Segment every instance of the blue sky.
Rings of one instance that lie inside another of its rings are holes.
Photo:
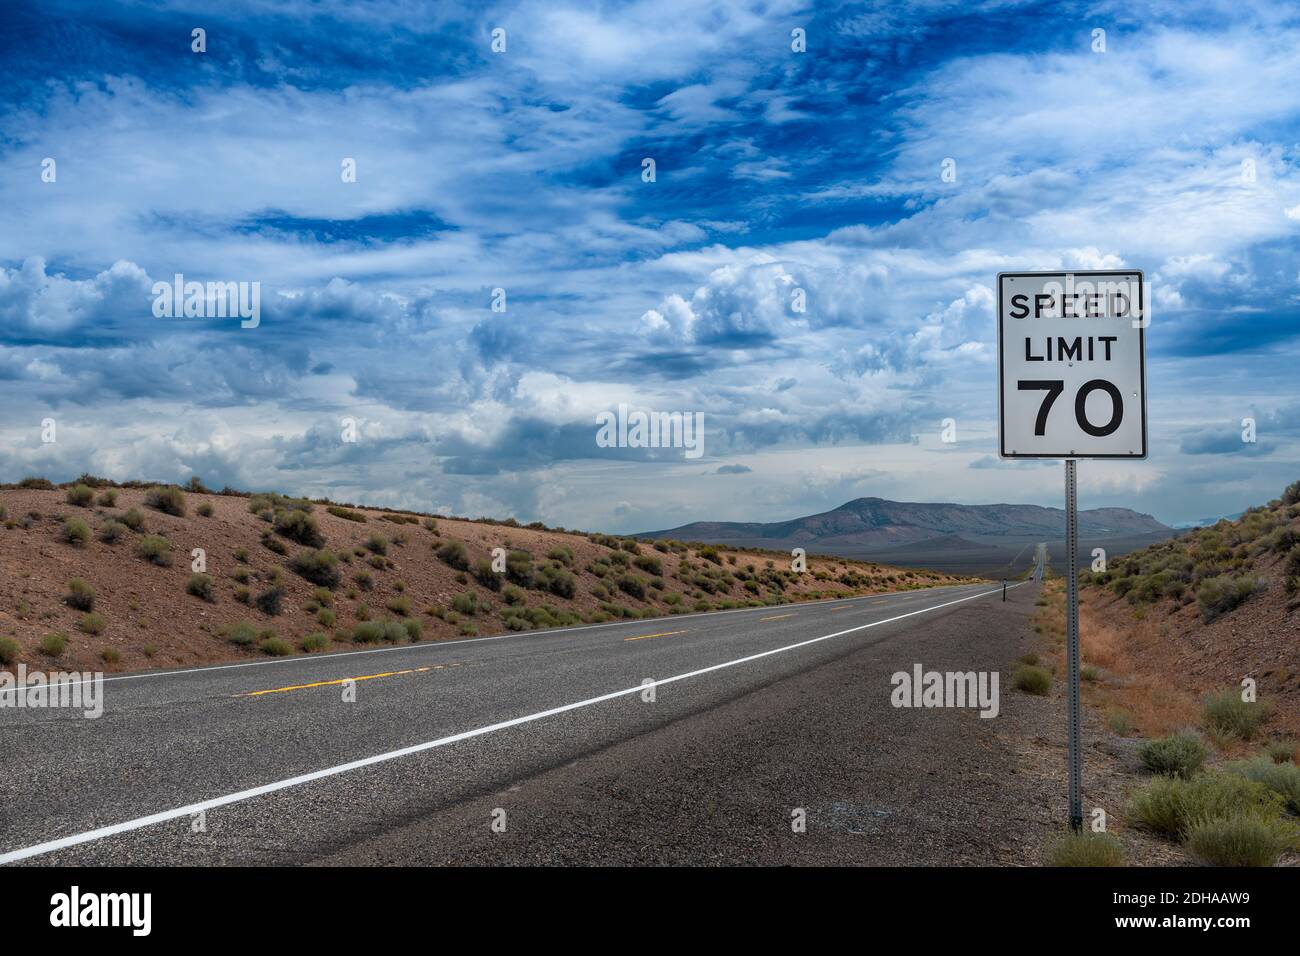
[[[1059,504],[1060,466],[997,460],[994,277],[999,270],[1143,268],[1155,297],[1149,340],[1150,460],[1081,464],[1082,506],[1128,505],[1173,522],[1238,511],[1300,477],[1300,175],[1300,18],[1292,6],[1256,3],[696,3],[343,4],[230,1],[220,5],[111,2],[0,7],[0,476],[187,479],[431,510],[630,532],[703,519],[771,520],[831,508],[853,497]],[[705,414],[705,456],[598,447],[596,415],[619,405]],[[151,284],[179,272],[192,280],[261,282],[262,323],[153,316]],[[1239,441],[1245,416],[1257,419],[1258,442]],[[341,442],[341,419],[357,421],[358,442]],[[191,52],[193,28],[206,30],[207,53]],[[939,441],[947,417],[957,420],[957,443]],[[343,159],[356,159],[357,182],[342,182]],[[806,30],[807,52],[791,51],[793,29]],[[57,442],[41,442],[45,418],[57,422]],[[656,182],[642,182],[643,158],[656,160]],[[493,29],[505,29],[505,53],[490,50]],[[494,288],[506,290],[506,312],[491,311]],[[57,180],[41,181],[44,158],[56,160]],[[956,182],[940,178],[946,158],[956,160]]]

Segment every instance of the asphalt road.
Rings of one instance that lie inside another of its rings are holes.
[[[985,583],[845,600],[732,611],[245,663],[188,670],[111,676],[105,683],[104,714],[89,721],[62,711],[0,708],[0,864],[292,864],[340,858],[340,854],[460,805],[742,699],[762,701],[764,688],[882,642],[898,647],[977,606],[996,621],[1001,588]],[[959,666],[970,657],[949,635],[944,646]]]

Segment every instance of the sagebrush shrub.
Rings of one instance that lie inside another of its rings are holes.
[[[176,516],[184,516],[186,513],[185,498],[184,494],[180,489],[173,486],[159,486],[149,490],[145,497],[145,505],[165,513]]]
[[[1184,733],[1150,741],[1140,747],[1139,756],[1144,766],[1153,773],[1184,778],[1189,778],[1200,769],[1208,755],[1208,750],[1197,736]]]
[[[91,531],[86,522],[78,518],[67,518],[63,523],[62,536],[64,541],[76,547],[81,547],[91,540]]]
[[[446,564],[455,569],[463,571],[468,570],[469,566],[468,554],[464,545],[458,541],[448,541],[436,550],[437,557]]]
[[[210,603],[215,603],[214,586],[213,578],[205,573],[194,573],[189,578],[186,589],[188,593]]]
[[[327,589],[336,587],[341,581],[341,573],[338,567],[338,558],[333,552],[323,549],[301,551],[293,560],[291,567],[293,571],[308,581]]]
[[[66,603],[72,607],[87,612],[93,610],[96,597],[95,589],[85,580],[78,578],[73,578],[68,581],[68,593],[65,598]]]
[[[83,484],[79,484],[73,486],[66,491],[66,500],[68,504],[80,507],[88,507],[94,501],[94,492],[92,488]]]
[[[157,565],[166,567],[172,565],[172,558],[170,552],[170,543],[166,538],[158,535],[147,535],[142,538],[137,546],[137,554]]]

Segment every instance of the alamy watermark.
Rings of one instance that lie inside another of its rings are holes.
[[[619,403],[617,412],[603,411],[597,414],[596,422],[599,426],[595,443],[602,448],[684,448],[686,459],[699,459],[703,454],[704,412],[683,412],[629,411],[627,404]]]
[[[82,717],[94,719],[103,715],[103,688],[104,674],[100,672],[28,672],[26,665],[19,663],[16,673],[0,670],[0,708],[33,709],[65,709],[82,712]]]
[[[152,285],[153,315],[158,318],[241,318],[241,328],[256,328],[260,323],[260,308],[261,294],[260,281],[245,281],[209,282],[185,281],[183,274],[177,273],[171,283],[161,279]]]
[[[1000,711],[999,696],[999,684],[1000,676],[998,672],[950,672],[924,671],[921,663],[915,663],[911,673],[903,671],[895,672],[890,679],[894,689],[891,694],[891,704],[897,708],[927,708],[938,707],[961,708],[979,708],[981,718],[995,718]]]

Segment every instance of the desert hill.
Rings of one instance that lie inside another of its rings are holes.
[[[790,571],[790,554],[622,538],[483,519],[470,520],[204,488],[196,478],[187,488],[113,483],[85,476],[60,487],[38,478],[0,488],[0,664],[113,670],[176,666],[383,642],[428,640],[745,606],[761,606],[962,582],[957,575],[810,556],[806,574]]]
[[[1140,549],[1112,562],[1105,574],[1085,574],[1087,603],[1102,625],[1124,638],[1119,649],[1135,670],[1163,676],[1178,675],[1177,682],[1201,691],[1239,686],[1244,677],[1256,680],[1261,697],[1275,706],[1281,725],[1300,733],[1300,482],[1295,482],[1269,504],[1249,509],[1238,518],[1187,531],[1168,541]]]

